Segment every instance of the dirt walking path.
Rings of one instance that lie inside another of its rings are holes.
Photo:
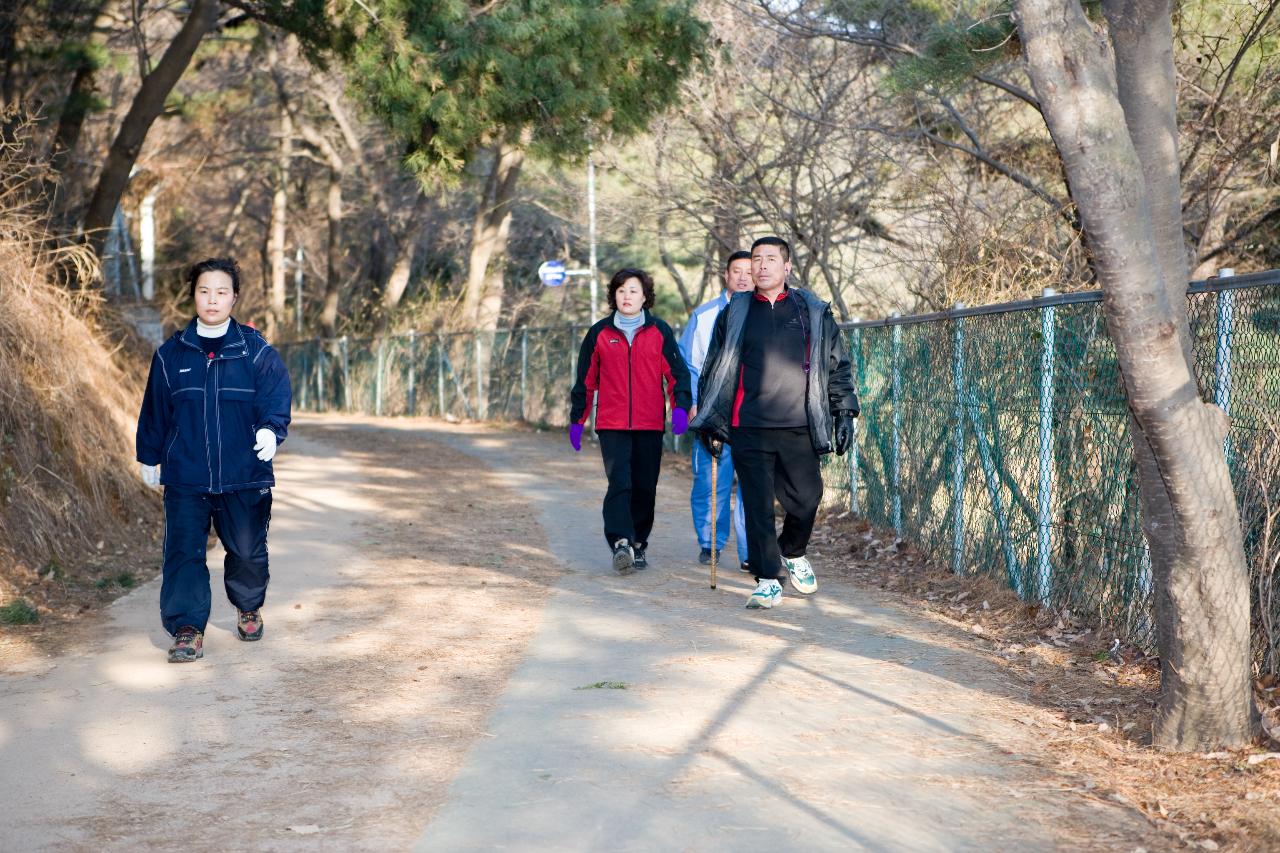
[[[1042,712],[1021,702],[997,668],[972,656],[940,627],[877,601],[848,583],[826,580],[814,598],[791,595],[773,612],[749,613],[742,608],[750,583],[731,568],[713,592],[690,537],[685,476],[664,472],[649,571],[614,577],[598,527],[603,478],[597,452],[571,453],[562,437],[411,420],[303,417],[280,458],[265,642],[239,644],[215,568],[215,610],[201,664],[166,665],[153,581],[116,603],[90,643],[0,674],[0,850],[199,849],[334,850],[849,849],[878,850],[1132,850],[1162,846],[1144,818],[1052,769],[1028,727],[1013,721]]]

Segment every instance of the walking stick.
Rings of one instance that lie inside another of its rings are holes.
[[[710,569],[711,577],[710,588],[714,590],[717,585],[717,521],[718,509],[717,505],[718,491],[717,485],[718,459],[709,452],[712,467],[711,476],[711,508],[710,531],[711,556]]]

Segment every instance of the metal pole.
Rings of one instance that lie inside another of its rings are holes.
[[[891,383],[892,405],[892,523],[897,536],[901,538],[902,531],[901,468],[901,414],[900,410],[901,390],[901,325],[894,325],[892,335],[892,370]],[[896,312],[890,316],[896,317],[901,316]]]
[[[963,424],[964,420],[964,317],[957,317],[954,322],[953,365],[953,380],[955,399],[952,445],[953,458],[952,479],[953,540],[952,547],[952,564],[953,574],[964,574],[965,517],[964,511],[965,477],[965,448]],[[963,303],[957,303],[955,309],[964,308]]]
[[[142,297],[149,301],[153,299],[155,292],[155,217],[154,213],[156,197],[159,186],[158,184],[150,189],[141,201],[139,209],[140,219],[140,251],[142,270]]]
[[[1040,601],[1045,604],[1049,603],[1051,588],[1052,524],[1052,486],[1055,329],[1055,306],[1050,305],[1041,309],[1042,337],[1039,426],[1039,480],[1037,505],[1038,515],[1038,566],[1037,579]],[[1045,298],[1057,295],[1051,287],[1043,290]]]
[[[350,374],[348,337],[345,334],[340,341],[343,376],[343,391],[344,411],[350,412],[351,408]]]
[[[598,320],[598,306],[597,243],[596,221],[595,184],[595,172],[593,156],[593,150],[589,149],[587,161],[588,193],[588,211],[590,286],[590,316],[592,325]]]
[[[437,338],[438,371],[437,376],[437,396],[439,412],[439,416],[443,418],[446,415],[444,387],[445,340],[443,335],[439,335]]]
[[[298,336],[302,336],[303,326],[303,272],[304,250],[300,245],[295,252],[295,301],[296,331]]]
[[[521,420],[525,420],[527,416],[526,406],[527,392],[528,343],[528,329],[526,328],[522,331],[521,354]]]
[[[317,353],[317,409],[322,412],[327,410],[327,401],[325,397],[324,380],[326,367],[325,362],[325,354],[324,341],[320,339],[316,339]]]
[[[409,367],[407,401],[408,414],[412,416],[416,414],[416,365],[417,361],[416,342],[416,330],[410,330],[408,335],[409,339]]]
[[[1232,348],[1234,329],[1234,291],[1224,290],[1217,293],[1216,306],[1216,322],[1215,377],[1214,402],[1228,417],[1231,412],[1232,372]],[[1221,279],[1235,277],[1234,269],[1224,268],[1217,271],[1215,278]],[[1224,451],[1229,462],[1232,454],[1229,433],[1223,444]]]
[[[484,420],[487,413],[484,398],[482,367],[482,345],[481,334],[477,331],[474,337],[474,371],[476,402],[474,409],[479,420]]]
[[[385,363],[385,338],[380,338],[378,342],[376,366],[375,385],[375,416],[382,416],[383,388],[383,378]]]

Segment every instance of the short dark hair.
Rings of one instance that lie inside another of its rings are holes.
[[[734,262],[740,260],[751,260],[751,252],[743,250],[739,250],[732,253],[725,262],[725,271],[727,272]]]
[[[784,261],[790,261],[791,249],[789,243],[785,240],[776,236],[770,235],[756,239],[753,243],[751,249],[753,254],[756,248],[762,245],[769,245],[778,246],[781,250]]]
[[[236,261],[231,258],[208,258],[192,266],[187,273],[188,293],[189,298],[193,298],[196,284],[200,276],[207,272],[218,271],[227,274],[231,279],[234,293],[238,296],[240,292],[240,270]]]
[[[631,278],[635,278],[640,281],[645,298],[643,309],[651,309],[655,301],[655,291],[653,279],[646,271],[636,268],[623,268],[615,273],[610,281],[608,289],[608,304],[611,310],[617,310],[615,299],[616,292]]]

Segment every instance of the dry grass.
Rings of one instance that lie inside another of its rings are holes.
[[[71,291],[56,282],[92,279],[94,258],[79,247],[60,247],[44,227],[37,191],[41,175],[18,143],[0,145],[0,607],[23,598],[44,615],[70,603],[77,611],[87,602],[70,587],[101,571],[117,579],[124,570],[108,559],[95,570],[90,557],[136,555],[139,540],[148,541],[158,518],[159,501],[137,477],[132,442],[146,365],[128,335],[89,291]],[[93,581],[86,597],[92,602],[113,585]]]
[[[815,533],[812,551],[823,554],[827,575],[847,576],[964,633],[968,644],[1013,675],[1025,686],[1024,698],[1051,713],[1023,721],[1040,733],[1061,767],[1080,778],[1083,787],[1100,796],[1132,805],[1170,835],[1170,845],[1187,849],[1280,850],[1280,742],[1268,737],[1251,749],[1187,755],[1159,752],[1150,746],[1153,711],[1159,684],[1158,661],[1118,642],[1112,633],[1074,618],[1070,613],[1054,614],[1021,601],[1010,589],[986,575],[957,576],[930,562],[908,543],[895,543],[891,532],[878,531],[845,515],[825,517]],[[1280,708],[1275,681],[1258,683],[1256,695],[1269,732],[1280,736]]]

